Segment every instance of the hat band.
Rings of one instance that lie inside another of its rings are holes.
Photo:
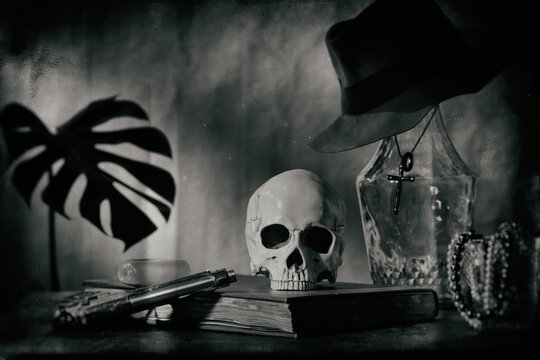
[[[381,105],[389,99],[393,98],[413,87],[426,81],[464,66],[469,60],[464,57],[446,56],[439,55],[440,57],[431,56],[410,58],[388,67],[367,78],[361,82],[351,86],[345,87],[341,87],[341,103],[343,113],[349,115],[356,115],[370,111]]]

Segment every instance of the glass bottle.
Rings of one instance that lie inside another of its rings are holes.
[[[450,300],[446,277],[446,258],[448,245],[454,235],[470,230],[472,222],[472,206],[474,198],[474,177],[456,151],[446,131],[438,106],[435,106],[417,126],[407,132],[386,138],[382,141],[370,162],[359,174],[356,182],[363,229],[371,276],[374,284],[381,285],[420,286],[434,288],[442,302]],[[398,214],[394,212],[398,184],[387,179],[388,175],[398,175],[402,158],[408,151],[413,153],[412,169],[403,173],[403,176],[414,177],[414,181],[403,181],[401,187]]]

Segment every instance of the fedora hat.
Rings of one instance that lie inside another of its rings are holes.
[[[377,0],[355,17],[332,25],[327,32],[325,39],[331,61],[340,83],[342,114],[308,144],[315,150],[321,152],[337,152],[359,147],[408,130],[417,125],[432,107],[445,100],[458,95],[477,92],[501,71],[504,64],[503,57],[498,57],[492,52],[481,52],[473,50],[433,0]]]

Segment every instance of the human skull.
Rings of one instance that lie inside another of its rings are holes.
[[[335,190],[325,181],[315,174],[304,169],[294,169],[274,176],[257,189],[248,202],[245,233],[251,268],[253,275],[263,274],[271,279],[271,288],[278,290],[310,290],[316,287],[317,282],[326,279],[332,283],[336,281],[338,268],[342,263],[342,255],[344,248],[342,237],[345,227],[346,208],[343,201]]]

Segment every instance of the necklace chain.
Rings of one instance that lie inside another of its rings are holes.
[[[395,142],[397,147],[398,155],[400,156],[401,160],[399,167],[399,175],[387,175],[387,180],[388,180],[397,184],[395,195],[396,195],[394,208],[393,210],[396,215],[399,213],[399,209],[402,185],[404,181],[408,182],[412,182],[416,179],[411,176],[404,176],[404,172],[408,172],[411,171],[414,165],[414,158],[413,153],[420,141],[424,135],[432,120],[439,109],[438,105],[432,108],[432,113],[420,136],[413,147],[411,151],[407,152],[403,155],[402,154],[398,142],[397,135],[394,135]]]
[[[416,142],[412,149],[409,153],[413,153],[422,138],[434,117],[437,112],[438,114],[439,109],[437,104],[437,106],[433,108],[433,111],[430,118],[429,119],[420,136]],[[397,135],[393,135],[395,140],[398,153],[399,157],[403,159],[403,155],[402,155],[397,137]]]

